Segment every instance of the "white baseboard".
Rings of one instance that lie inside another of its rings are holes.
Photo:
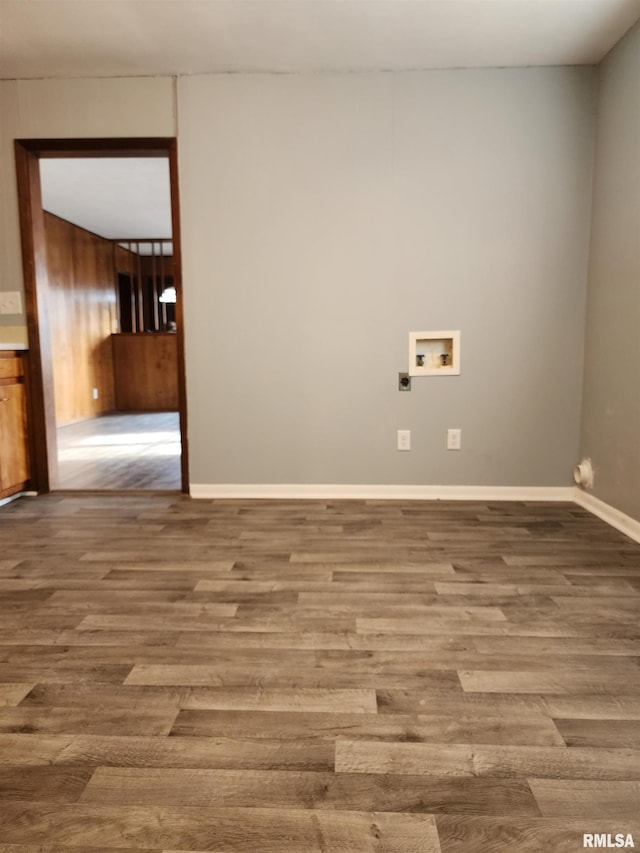
[[[38,494],[35,492],[22,491],[13,494],[0,500],[0,507],[8,504],[16,500],[21,497],[28,496],[32,496]]]
[[[301,484],[190,484],[190,496],[195,499],[245,499],[404,500],[428,500],[558,502],[575,502],[636,542],[640,543],[640,521],[637,520],[577,487],[461,486],[389,485]],[[0,500],[1,507],[23,496],[36,496],[37,492],[20,492]]]
[[[574,488],[574,493],[573,500],[578,504],[606,522],[613,527],[623,533],[636,542],[640,543],[640,522],[628,515],[579,488]]]
[[[470,500],[493,501],[562,501],[571,502],[575,499],[573,487],[521,487],[499,486],[438,486],[416,485],[355,485],[333,484],[190,484],[190,494],[192,498],[203,499],[330,499],[381,500]]]

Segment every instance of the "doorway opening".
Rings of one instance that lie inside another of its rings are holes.
[[[34,486],[39,493],[54,490],[188,490],[186,420],[176,143],[175,139],[114,140],[17,140],[16,145],[31,372],[31,411],[34,427]]]

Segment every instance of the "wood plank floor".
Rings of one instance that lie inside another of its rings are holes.
[[[569,853],[583,849],[583,833],[631,833],[640,847],[640,547],[573,504],[311,501],[193,501],[177,495],[64,495],[19,500],[0,510],[0,853],[187,853]]]
[[[181,474],[180,467],[181,447],[179,416],[177,412],[139,412],[135,413],[113,413],[59,427],[57,431],[59,474],[59,488],[74,490],[132,490],[136,489],[159,490],[179,490],[181,486]]]

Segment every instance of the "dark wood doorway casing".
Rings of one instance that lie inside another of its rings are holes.
[[[43,158],[150,157],[166,156],[169,163],[174,271],[174,281],[177,298],[176,305],[179,409],[181,437],[181,470],[182,492],[189,493],[187,430],[187,416],[181,264],[181,241],[178,184],[178,165],[177,142],[176,138],[130,138],[88,139],[18,139],[15,143],[27,327],[30,356],[30,405],[32,440],[32,488],[41,494],[57,488],[57,456],[52,354],[49,325],[47,321],[47,269],[45,235],[40,182],[39,160]]]

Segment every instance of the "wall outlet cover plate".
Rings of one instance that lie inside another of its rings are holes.
[[[7,292],[0,292],[0,314],[7,315],[19,315],[23,313],[22,306],[22,301],[20,291]]]
[[[411,378],[408,373],[400,372],[398,375],[398,390],[406,392],[411,391]]]

